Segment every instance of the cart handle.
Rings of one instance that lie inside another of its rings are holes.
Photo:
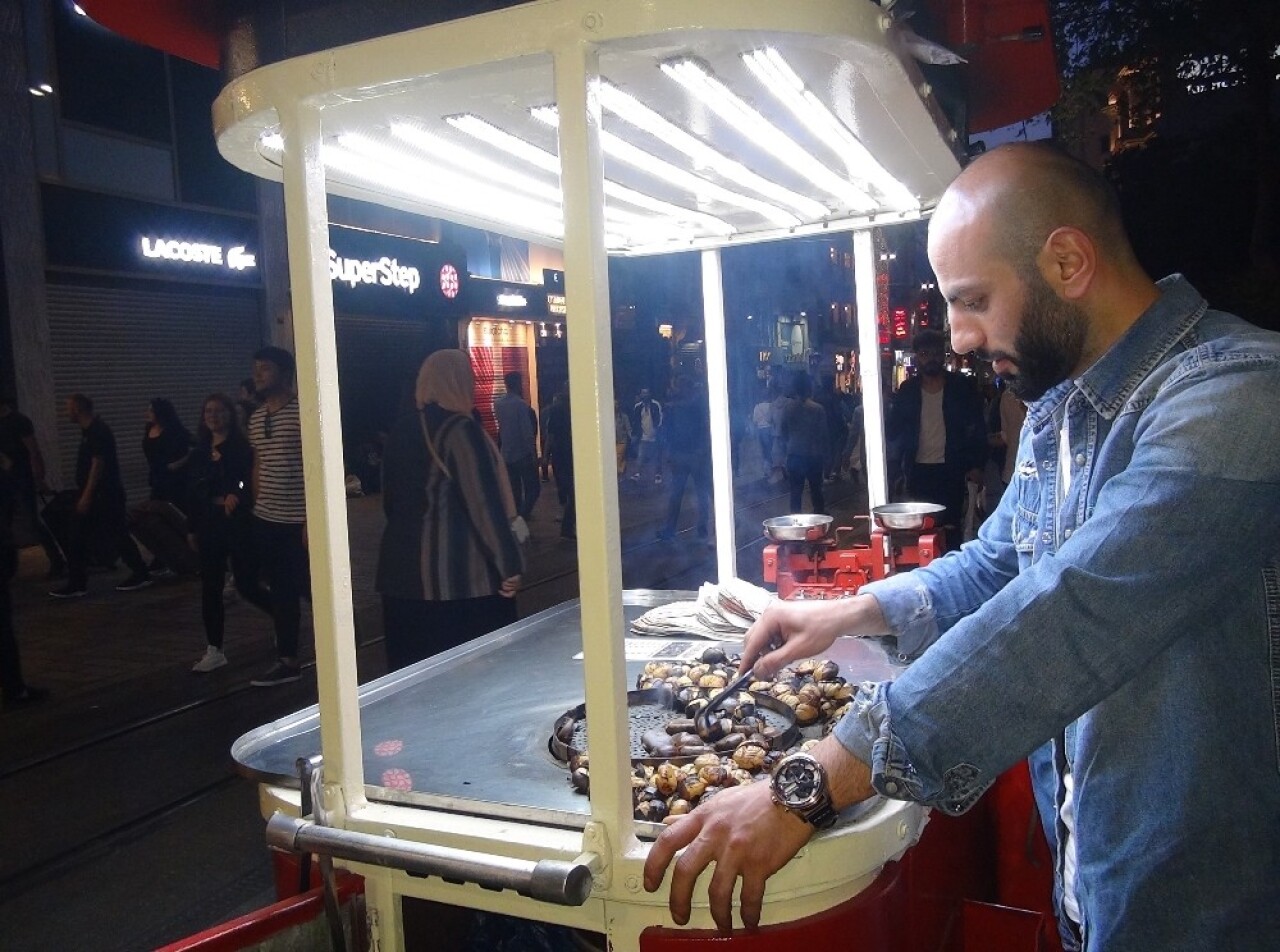
[[[468,850],[425,844],[322,826],[277,812],[267,822],[266,838],[268,845],[294,852],[317,853],[362,863],[403,870],[415,876],[438,876],[448,882],[472,882],[484,888],[498,890],[511,889],[522,895],[536,900],[571,906],[581,906],[589,898],[594,880],[587,864],[550,860],[529,861],[491,855]]]

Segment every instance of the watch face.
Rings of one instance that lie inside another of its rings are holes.
[[[786,806],[796,809],[805,809],[817,803],[821,796],[822,777],[817,763],[808,757],[783,760],[773,778],[775,788],[782,801]]]

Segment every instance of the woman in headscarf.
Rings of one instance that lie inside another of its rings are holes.
[[[383,502],[387,523],[381,543],[376,586],[382,597],[388,670],[394,670],[449,649],[517,620],[516,601],[524,559],[510,523],[517,513],[497,449],[473,417],[474,385],[469,357],[459,350],[441,350],[428,357],[419,371],[415,392],[416,410],[401,416],[388,436],[384,457]]]

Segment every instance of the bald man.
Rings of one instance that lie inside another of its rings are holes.
[[[915,662],[894,682],[862,685],[848,714],[792,773],[814,781],[835,810],[876,795],[915,800],[954,815],[969,809],[1003,770],[1030,757],[1038,807],[1056,859],[1058,918],[1066,949],[1093,952],[1272,952],[1280,947],[1280,451],[1273,420],[1280,403],[1280,338],[1208,307],[1181,275],[1152,282],[1133,255],[1112,194],[1100,176],[1045,144],[1022,144],[996,149],[972,163],[947,190],[930,224],[929,254],[950,312],[953,349],[978,352],[1029,406],[1010,486],[976,540],[930,566],[864,587],[848,601],[776,603],[748,633],[742,661],[768,673],[791,660],[822,654],[838,636],[892,635]],[[669,827],[649,850],[644,886],[656,891],[671,864],[670,909],[676,923],[688,921],[696,876],[714,861],[708,892],[712,916],[723,930],[733,925],[733,892],[740,878],[740,920],[758,924],[765,884],[827,820],[825,809],[780,809],[769,783],[729,789]]]

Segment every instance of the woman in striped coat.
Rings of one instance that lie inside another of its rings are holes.
[[[383,502],[387,523],[381,542],[376,586],[382,597],[388,669],[393,670],[454,647],[517,620],[516,601],[524,559],[510,522],[516,514],[509,484],[496,447],[473,417],[474,386],[469,357],[459,350],[443,350],[430,355],[420,368],[415,393],[417,409],[402,416],[389,434],[384,455]]]

